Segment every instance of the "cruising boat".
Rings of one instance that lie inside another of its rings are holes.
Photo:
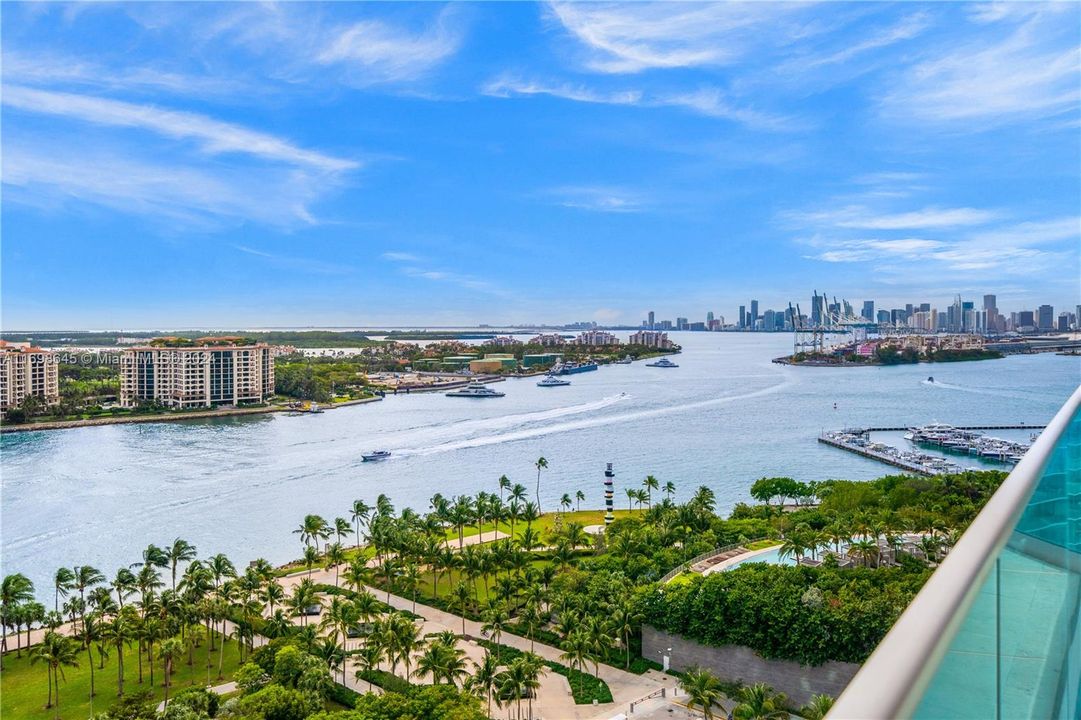
[[[680,367],[666,358],[661,357],[658,361],[645,364],[649,367],[671,368],[675,368]]]
[[[570,381],[561,379],[553,375],[549,375],[537,383],[537,387],[547,387],[566,386],[571,384]]]
[[[391,456],[391,452],[383,450],[379,450],[366,454],[362,454],[362,461],[367,462],[378,461],[386,459]]]
[[[498,392],[478,382],[474,382],[467,386],[444,394],[448,397],[485,398],[490,398],[503,397],[506,393]]]

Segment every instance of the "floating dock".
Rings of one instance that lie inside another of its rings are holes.
[[[939,474],[943,471],[933,471],[916,462],[865,447],[853,444],[842,437],[832,433],[823,433],[818,438],[818,442],[847,451],[912,472],[929,476]]]

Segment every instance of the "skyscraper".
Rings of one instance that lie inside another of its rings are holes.
[[[648,311],[648,318],[647,325],[650,330],[655,330],[655,315],[654,311]]]
[[[758,301],[753,299],[750,303],[750,315],[748,319],[748,325],[752,330],[756,329],[758,314]]]
[[[1050,330],[1054,329],[1053,310],[1053,306],[1044,304],[1038,307],[1037,324],[1038,329],[1043,330]]]
[[[746,305],[739,305],[739,321],[738,326],[742,329],[746,327]]]
[[[863,307],[861,314],[862,317],[868,321],[873,322],[875,319],[875,304],[874,300],[864,300]]]

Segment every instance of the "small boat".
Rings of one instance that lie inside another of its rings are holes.
[[[479,382],[474,382],[467,386],[444,394],[448,397],[487,398],[503,397],[505,393],[495,391]]]
[[[567,386],[571,384],[569,380],[564,380],[552,375],[549,375],[537,383],[537,387],[546,387]]]
[[[630,364],[633,362],[633,358],[628,354],[621,359],[614,362],[614,364]]]
[[[379,450],[366,454],[362,454],[362,461],[367,462],[378,461],[386,459],[391,456],[391,452],[383,450]]]
[[[934,383],[935,381],[932,375],[927,378],[927,382],[930,383]]]
[[[318,406],[319,405],[313,402],[309,407],[308,412],[313,413],[321,413],[325,411]]]
[[[649,367],[671,368],[675,368],[680,367],[666,358],[661,357],[658,361],[645,364]]]

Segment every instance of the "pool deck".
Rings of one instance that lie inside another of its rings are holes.
[[[764,555],[769,553],[776,552],[777,548],[780,543],[777,545],[772,545],[768,547],[753,551],[749,551],[727,559],[704,570],[701,574],[706,575],[725,570],[735,565],[752,560],[756,557]]]

